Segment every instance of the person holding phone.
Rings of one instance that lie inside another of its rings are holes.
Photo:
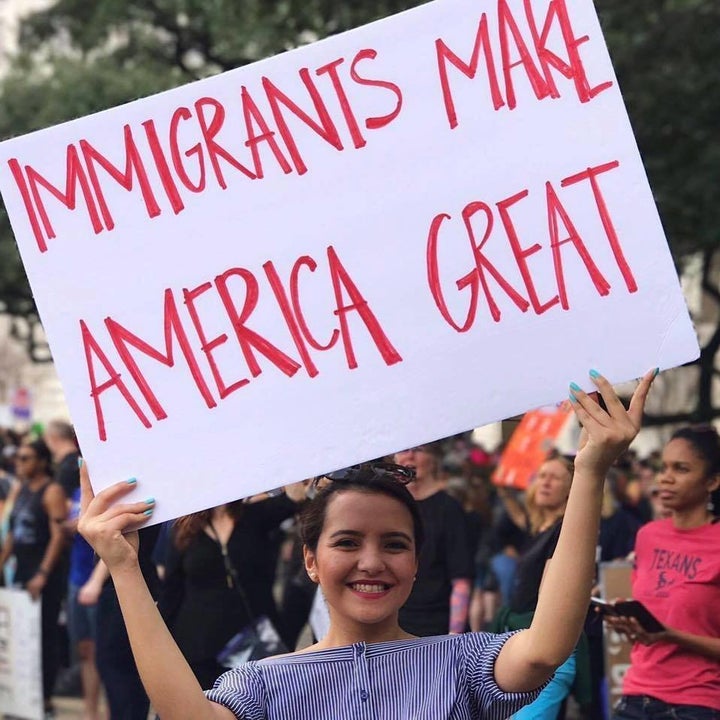
[[[685,427],[675,432],[663,450],[661,470],[657,479],[661,501],[672,514],[670,518],[653,521],[642,527],[638,533],[632,584],[632,597],[642,605],[629,607],[627,616],[604,611],[606,621],[614,630],[626,634],[633,643],[630,668],[625,676],[622,699],[615,711],[614,720],[646,720],[670,717],[680,720],[718,720],[720,716],[720,548],[720,525],[709,504],[711,494],[720,486],[720,438],[713,427]],[[643,607],[659,621],[661,630],[653,633]]]
[[[643,604],[636,600],[632,600],[608,602],[599,598],[591,597],[591,604],[595,609],[608,616],[623,618],[634,618],[645,632],[653,634],[665,631],[665,627]]]

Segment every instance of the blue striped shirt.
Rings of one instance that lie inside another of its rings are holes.
[[[461,635],[432,637],[371,644],[363,643],[247,663],[222,675],[207,694],[209,699],[226,707],[242,720],[465,720],[476,719],[499,720],[506,718],[537,697],[540,689],[527,693],[504,693],[494,680],[494,663],[509,634],[466,633]]]

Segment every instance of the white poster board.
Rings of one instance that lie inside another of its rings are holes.
[[[44,713],[42,689],[41,651],[41,601],[33,602],[28,593],[22,590],[0,588],[0,714],[31,720],[42,720]]]
[[[570,380],[589,388],[588,370],[595,367],[616,383],[697,357],[697,342],[591,0],[438,0],[408,12],[258,63],[0,145],[0,185],[95,486],[137,476],[139,497],[155,496],[157,521],[461,431],[565,398]]]

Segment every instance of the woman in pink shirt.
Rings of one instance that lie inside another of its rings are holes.
[[[661,501],[672,516],[646,524],[637,534],[635,566],[633,576],[633,598],[640,601],[665,628],[662,632],[648,633],[636,619],[608,618],[608,623],[633,641],[631,665],[624,682],[624,693],[613,720],[645,720],[664,718],[680,720],[716,720],[720,718],[720,559],[720,525],[710,502],[711,494],[720,486],[720,438],[713,427],[687,427],[678,430],[664,448],[658,482]]]

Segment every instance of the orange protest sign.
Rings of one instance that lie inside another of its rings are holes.
[[[492,477],[492,481],[495,485],[526,489],[531,479],[552,449],[570,415],[570,409],[564,406],[558,408],[534,410],[526,413],[511,438]]]

